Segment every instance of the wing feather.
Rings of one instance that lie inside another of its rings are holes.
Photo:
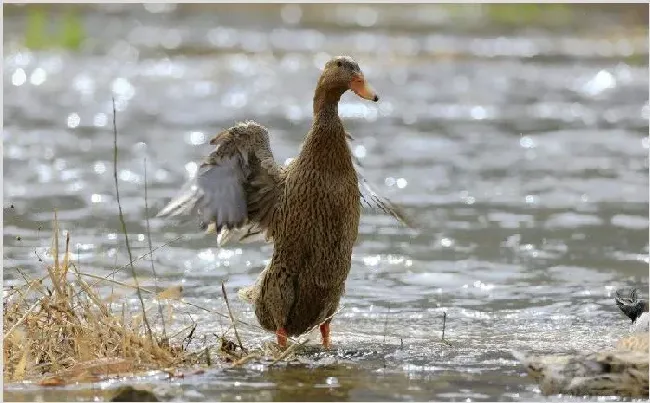
[[[177,196],[170,201],[158,214],[159,217],[170,216],[199,215],[201,228],[218,234],[219,245],[234,238],[246,238],[253,234],[268,238],[272,236],[274,214],[283,185],[282,170],[275,162],[269,145],[268,132],[266,128],[252,121],[248,121],[234,126],[218,134],[211,142],[215,148],[198,169],[196,177],[185,184]]]
[[[362,205],[371,209],[377,209],[387,214],[392,216],[404,225],[412,229],[417,228],[404,212],[402,208],[392,202],[387,198],[380,195],[366,178],[363,173],[363,167],[361,163],[357,158],[353,156],[353,163],[357,176],[361,203]],[[352,141],[353,138],[347,133],[348,140]]]

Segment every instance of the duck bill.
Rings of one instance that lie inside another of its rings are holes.
[[[356,74],[353,78],[350,83],[350,89],[356,94],[362,98],[376,102],[378,101],[378,97],[374,90],[366,81],[362,74]]]

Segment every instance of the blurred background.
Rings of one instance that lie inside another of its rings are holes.
[[[185,400],[539,400],[538,390],[508,353],[509,348],[554,352],[609,346],[627,323],[613,303],[613,289],[625,285],[648,290],[648,5],[578,4],[511,5],[297,4],[100,4],[94,5],[4,5],[4,106],[4,287],[22,282],[18,269],[37,276],[45,270],[33,251],[47,257],[55,208],[62,228],[70,232],[75,257],[84,271],[102,275],[128,262],[118,221],[113,178],[112,95],[116,100],[119,150],[118,173],[122,203],[135,256],[185,235],[154,253],[157,284],[146,259],[136,263],[141,284],[149,287],[182,285],[185,300],[224,312],[220,281],[233,291],[252,282],[271,256],[269,245],[235,245],[217,250],[214,238],[200,234],[194,221],[179,224],[152,219],[150,239],[145,223],[144,169],[147,165],[148,217],[152,217],[196,170],[198,161],[210,151],[209,138],[238,120],[254,119],[270,128],[273,149],[278,162],[294,156],[311,123],[311,99],[320,68],[331,55],[353,55],[382,100],[376,105],[346,93],[339,111],[354,139],[352,149],[381,193],[404,206],[423,228],[414,234],[380,213],[364,212],[342,310],[333,323],[334,351],[308,354],[301,365],[273,369],[259,364],[237,370],[215,370],[179,382],[177,392]],[[176,326],[198,321],[201,337],[224,332],[228,322],[179,303]],[[5,385],[5,399],[21,400],[44,394],[49,399],[70,399],[69,391],[44,391],[29,385]],[[272,335],[252,327],[240,330],[250,343],[272,339]],[[250,307],[233,300],[238,317],[255,323]],[[443,312],[448,312],[445,337],[454,347],[439,343]],[[115,279],[129,281],[128,271],[121,271]]]

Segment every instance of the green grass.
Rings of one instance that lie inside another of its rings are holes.
[[[85,30],[82,22],[75,9],[71,7],[67,7],[63,13],[53,13],[49,10],[45,8],[37,6],[32,6],[27,9],[26,25],[24,35],[24,45],[28,48],[34,50],[61,49],[76,51],[80,49],[86,37]]]
[[[504,25],[518,26],[527,25],[531,25],[537,23],[552,22],[553,25],[564,25],[570,22],[575,10],[570,4],[558,3],[538,4],[530,3],[524,4],[485,4],[484,7],[486,14],[491,21]]]

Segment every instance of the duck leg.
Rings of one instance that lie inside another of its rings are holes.
[[[276,332],[277,342],[280,347],[285,348],[287,345],[287,333],[285,329],[283,328],[279,328]]]
[[[329,349],[330,345],[331,345],[330,340],[330,325],[331,319],[327,319],[324,323],[320,325],[320,330],[322,339],[322,343],[324,347],[324,348]]]

